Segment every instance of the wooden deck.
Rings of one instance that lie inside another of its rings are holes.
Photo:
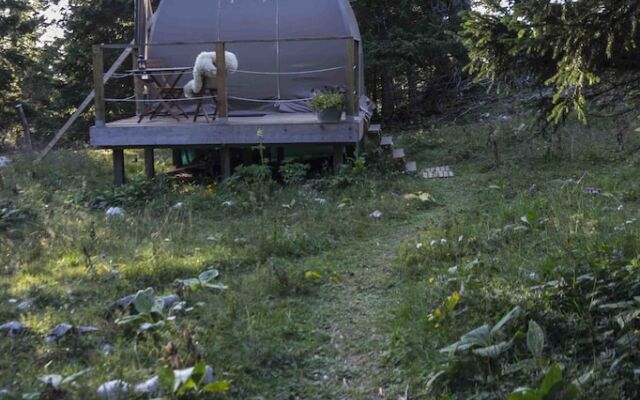
[[[231,116],[225,121],[221,119],[207,123],[202,117],[195,122],[183,118],[179,121],[167,116],[158,117],[151,120],[146,118],[139,124],[136,117],[110,122],[102,126],[93,126],[90,130],[90,144],[97,147],[108,148],[124,148],[147,147],[155,148],[185,146],[218,146],[222,145],[237,146],[253,145],[259,143],[258,130],[262,130],[264,136],[262,140],[264,144],[278,145],[297,144],[356,144],[362,139],[364,132],[364,123],[361,117],[344,118],[339,123],[320,123],[314,113],[298,113],[294,114],[280,113],[261,116]]]

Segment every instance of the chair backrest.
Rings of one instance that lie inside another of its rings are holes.
[[[160,58],[150,58],[145,60],[146,62],[146,67],[147,69],[154,68],[162,68],[167,66],[166,62],[162,59]],[[150,76],[146,76],[145,78],[144,74],[141,78],[142,81],[146,83],[152,82],[153,80]]]

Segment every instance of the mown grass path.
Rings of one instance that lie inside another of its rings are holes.
[[[439,206],[415,212],[408,221],[396,222],[381,219],[378,229],[372,230],[367,240],[347,245],[321,256],[326,263],[336,264],[342,271],[341,279],[337,284],[321,290],[315,306],[322,309],[323,318],[319,327],[331,338],[323,352],[331,355],[323,362],[325,369],[316,371],[320,376],[315,377],[321,382],[318,393],[330,393],[331,398],[379,400],[410,398],[411,388],[405,381],[401,370],[394,362],[391,352],[394,311],[400,300],[403,285],[396,277],[395,265],[399,262],[397,254],[402,243],[416,239],[426,226],[439,223],[446,213],[468,207],[471,200],[469,191],[474,189],[473,179],[466,178],[435,181],[430,184],[442,200]],[[423,185],[425,181],[416,181],[415,185]]]
[[[330,338],[327,347],[319,352],[330,355],[323,361],[324,369],[316,371],[320,376],[316,377],[320,383],[318,393],[327,393],[337,399],[402,399],[410,389],[403,380],[400,370],[392,363],[390,355],[393,309],[399,298],[398,293],[402,289],[394,277],[394,269],[400,245],[404,242],[415,238],[424,224],[438,217],[440,209],[422,211],[409,222],[400,224],[390,224],[380,221],[381,226],[368,240],[343,248],[324,256],[327,262],[340,264],[344,272],[339,283],[321,291],[317,299],[316,307],[322,308],[324,318],[319,324],[318,329],[322,329]]]

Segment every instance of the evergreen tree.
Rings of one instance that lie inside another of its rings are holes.
[[[17,102],[24,102],[28,103],[30,95],[25,84],[29,78],[39,53],[36,43],[40,25],[42,21],[37,12],[37,3],[26,0],[0,0],[0,144],[11,138],[16,134],[17,121],[15,106]]]
[[[438,105],[431,100],[440,97],[445,89],[455,86],[456,80],[461,77],[461,70],[466,62],[466,53],[460,41],[453,33],[458,31],[461,23],[459,12],[469,9],[470,5],[468,0],[357,0],[352,2],[358,18],[363,35],[367,58],[368,78],[368,86],[374,99],[378,99],[378,91],[379,85],[382,93],[382,110],[386,120],[393,118],[393,110],[398,106],[402,107],[408,112],[401,116],[411,117],[421,113],[437,112]]]
[[[549,111],[549,120],[556,122],[563,120],[573,109],[585,121],[587,100],[606,105],[626,103],[632,111],[638,99],[640,65],[638,43],[638,20],[640,16],[640,0],[588,0],[560,2],[549,0],[477,0],[477,8],[466,16],[462,35],[471,59],[469,69],[481,80],[487,79],[500,87],[509,87],[525,85],[539,88],[548,87],[553,89],[552,107]]]
[[[102,43],[128,43],[133,39],[134,23],[134,0],[70,0],[61,22],[64,28],[64,35],[52,44],[53,51],[58,52],[55,56],[54,68],[60,78],[57,88],[56,107],[65,110],[73,110],[80,104],[93,88],[93,74],[92,45]],[[87,111],[73,127],[71,138],[86,138],[89,126],[93,123],[93,115]],[[110,95],[125,97],[132,91],[131,79],[111,81],[107,86]],[[106,50],[104,64],[107,69],[119,55],[122,50]],[[107,108],[112,112],[124,112],[118,105]],[[128,69],[133,65],[126,61],[122,68]]]

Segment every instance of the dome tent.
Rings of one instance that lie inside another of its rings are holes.
[[[327,86],[345,86],[346,40],[333,40],[289,41],[291,39],[333,37],[350,37],[360,41],[360,34],[354,14],[348,0],[162,0],[156,12],[149,40],[150,44],[175,43],[196,43],[220,41],[249,41],[240,43],[229,43],[226,48],[237,55],[240,65],[239,72],[228,77],[231,110],[260,110],[266,112],[309,112],[310,108],[307,102],[281,102],[276,101],[309,98],[313,90],[320,90]],[[165,46],[149,46],[147,57],[161,59],[169,66],[179,67],[192,65],[197,55],[203,51],[214,51],[212,44],[186,44]],[[273,103],[255,102],[240,99],[273,100]],[[362,51],[360,46],[360,60],[362,66]]]

